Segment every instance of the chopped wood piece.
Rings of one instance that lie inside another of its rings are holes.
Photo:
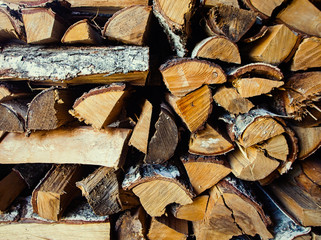
[[[1,224],[0,233],[3,239],[19,239],[26,240],[31,238],[48,239],[55,237],[59,239],[88,239],[93,238],[99,240],[106,240],[110,239],[110,224],[108,216],[101,217],[94,214],[88,204],[84,202],[73,202],[66,213],[59,222],[54,222],[41,218],[36,214],[34,213],[31,205],[30,196],[23,198],[16,202],[16,203],[8,213],[0,215],[0,222]]]
[[[148,238],[151,240],[186,240],[188,236],[188,222],[184,220],[174,218],[172,215],[168,215],[170,216],[164,216],[156,218],[154,216],[151,221],[151,225],[148,234]]]
[[[101,36],[95,28],[88,20],[89,19],[85,19],[77,22],[70,26],[66,31],[63,36],[61,40],[62,43],[69,44],[88,44],[97,45],[101,43],[102,42],[102,38]]]
[[[152,115],[153,107],[151,103],[147,100],[145,100],[140,116],[129,141],[129,145],[134,147],[140,151],[146,154],[147,152],[148,144],[150,129]]]
[[[167,95],[167,100],[174,109],[175,111],[181,118],[191,132],[194,132],[204,125],[212,111],[212,100],[213,102],[212,94],[210,89],[206,84],[204,86],[192,92],[181,98],[178,98],[172,95]]]
[[[254,106],[252,102],[248,99],[244,98],[239,94],[235,88],[228,88],[224,86],[222,86],[217,90],[213,96],[213,98],[217,104],[232,114],[236,114],[245,113],[249,112]]]
[[[132,166],[126,175],[122,185],[125,190],[130,189],[140,198],[140,201],[146,212],[151,216],[160,216],[164,214],[166,206],[174,202],[183,205],[192,203],[193,194],[191,189],[190,183],[186,182],[187,176],[177,166],[170,164],[165,165],[153,164],[147,164],[133,168]]]
[[[285,161],[288,159],[289,149],[289,148],[286,137],[282,134],[271,138],[266,141],[262,144],[259,145],[259,149],[261,149],[270,157],[280,160]]]
[[[69,163],[99,165],[117,168],[122,166],[124,162],[124,158],[126,153],[128,140],[131,130],[118,128],[116,129],[107,129],[99,131],[95,131],[88,127],[66,128],[68,127],[49,131],[39,131],[32,133],[28,138],[22,134],[10,133],[5,136],[0,145],[0,163],[6,164],[11,163]]]
[[[293,58],[293,61],[291,65],[291,70],[294,71],[303,70],[307,70],[308,68],[321,67],[321,59],[318,57],[321,53],[321,38],[314,37],[310,37],[310,38],[303,39],[303,40],[299,46]]]
[[[64,212],[73,199],[80,195],[80,191],[77,188],[75,183],[80,180],[83,176],[83,167],[79,165],[56,165],[50,170],[41,182],[36,188],[33,192],[32,197],[32,204],[34,212],[38,214],[40,217],[51,220],[58,221],[61,217]]]
[[[122,178],[121,171],[106,167],[100,167],[95,171],[83,180],[76,183],[77,187],[81,189],[83,197],[84,195],[88,202],[96,214],[101,216],[114,214],[127,209],[132,208],[140,204],[135,195],[130,191],[126,191],[122,190],[121,185]]]
[[[257,11],[262,14],[260,14],[260,15],[266,18],[271,16],[274,10],[282,4],[285,0],[272,0],[268,1],[258,0],[245,0],[246,5],[252,9],[252,10]]]
[[[242,37],[252,26],[255,23],[257,15],[254,12],[238,8],[233,6],[221,4],[217,4],[217,5],[213,7],[210,11],[208,16],[206,20],[206,29],[209,35],[213,35],[216,34],[225,36],[233,42],[238,42]]]
[[[151,21],[151,16],[152,6],[147,6],[137,5],[135,6],[127,7],[115,13],[106,23],[103,30],[102,35],[106,37],[110,40],[118,41],[127,44],[141,45],[145,45],[146,43],[150,21]]]
[[[292,52],[298,40],[298,36],[289,29],[289,28],[282,24],[269,27],[267,33],[261,38],[257,41],[253,42],[253,45],[248,53],[251,60],[258,62],[264,62],[272,64],[278,65],[284,61]]]
[[[103,128],[115,121],[118,117],[121,112],[122,108],[124,104],[124,100],[129,92],[125,90],[125,84],[112,84],[108,86],[99,87],[95,88],[84,94],[74,102],[73,109],[69,111],[71,115],[88,124],[92,125],[94,128],[99,129]]]
[[[181,161],[182,161],[186,170],[190,181],[193,187],[195,193],[198,195],[210,188],[216,184],[230,173],[231,173],[230,167],[225,159],[221,157],[207,156],[199,156],[190,154],[185,156],[185,155],[181,157]]]
[[[208,202],[209,196],[207,195],[202,195],[193,199],[193,203],[182,206],[177,204],[172,206],[172,212],[175,217],[179,219],[183,219],[189,221],[199,221],[203,219],[204,218]]]
[[[73,100],[71,92],[65,89],[61,89],[53,87],[51,88],[44,90],[35,96],[33,100],[30,103],[28,108],[27,117],[26,128],[29,130],[48,130],[55,129],[74,119],[68,112],[72,105]]]
[[[31,81],[39,81],[44,84],[45,83],[57,84],[62,83],[84,84],[85,83],[108,83],[118,81],[127,82],[131,81],[133,84],[144,85],[149,67],[149,48],[145,47],[126,46],[110,47],[80,47],[82,48],[68,47],[60,48],[37,46],[12,46],[3,48],[0,54],[0,79],[20,80],[27,79]]]
[[[182,97],[200,87],[204,84],[218,84],[226,82],[226,77],[224,72],[221,67],[208,61],[185,58],[176,59],[170,60],[163,64],[160,68],[165,84],[172,94],[178,97]]]
[[[321,182],[319,176],[321,175],[319,175],[321,171],[321,166],[320,161],[318,156],[317,156],[310,158],[300,163],[302,167],[303,171],[311,181],[318,185],[321,185]]]
[[[218,131],[212,127],[208,124],[205,124],[205,125],[204,129],[198,130],[198,131],[191,134],[189,142],[189,152],[193,154],[204,155],[212,155],[210,156],[220,155],[224,154],[234,149],[234,148],[233,144],[222,136],[219,131]]]
[[[241,59],[239,51],[237,45],[228,39],[224,37],[220,36],[212,36],[203,40],[196,45],[191,54],[192,58],[196,57],[200,58],[217,59],[224,62],[240,64],[241,63]]]
[[[20,39],[24,41],[25,39],[25,33],[23,24],[21,20],[21,14],[14,10],[9,8],[10,7],[4,4],[1,4],[0,9],[0,41],[5,41],[11,39]]]
[[[11,100],[16,98],[20,98],[29,96],[30,94],[30,90],[25,82],[19,82],[19,84],[16,84],[8,82],[0,82],[0,102]]]
[[[25,8],[27,9],[22,9],[22,13],[23,21],[25,28],[27,39],[27,43],[32,44],[42,44],[55,43],[60,42],[61,38],[63,35],[67,27],[63,19],[51,10],[52,9],[43,8]]]
[[[213,7],[217,5],[217,4],[221,4],[230,5],[235,7],[239,7],[238,0],[204,0],[201,2],[204,6],[209,7]]]
[[[276,16],[276,17],[290,27],[296,30],[304,33],[310,35],[321,37],[321,33],[320,29],[321,23],[321,11],[308,0],[294,0]]]

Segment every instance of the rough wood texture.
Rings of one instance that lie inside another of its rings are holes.
[[[170,60],[163,64],[160,68],[165,84],[172,94],[178,97],[182,97],[202,86],[204,84],[218,84],[226,82],[226,77],[224,72],[221,67],[208,61],[185,58],[176,59]]]
[[[115,13],[106,23],[103,30],[102,35],[106,37],[110,40],[121,42],[126,44],[141,45],[145,44],[148,37],[149,25],[151,20],[151,16],[152,6],[147,6],[137,5],[135,6],[127,7]]]
[[[0,23],[1,21],[0,28],[0,40],[2,41],[6,41],[10,39],[18,39],[25,40],[25,33],[23,24],[20,18],[21,14],[16,11],[11,9],[5,4],[1,4],[0,7]]]
[[[212,7],[218,4],[223,4],[230,5],[235,7],[239,7],[238,1],[236,0],[204,0],[201,2],[204,6],[208,7]]]
[[[271,17],[272,14],[275,9],[281,5],[284,1],[285,0],[272,0],[268,1],[260,0],[245,0],[246,5],[252,9],[252,10],[257,11],[262,15],[263,13],[263,17]]]
[[[146,47],[122,46],[114,47],[86,47],[74,48],[70,47],[56,48],[37,46],[11,46],[3,49],[0,54],[0,79],[20,80],[27,79],[31,81],[40,81],[43,83],[76,83],[80,84],[87,83],[108,83],[115,81],[133,81],[140,85],[144,85],[149,67],[149,49]]]
[[[69,163],[99,165],[116,168],[122,166],[126,152],[128,139],[131,132],[129,129],[108,129],[99,131],[95,131],[88,127],[79,127],[75,128],[61,128],[50,131],[38,131],[33,133],[28,137],[21,134],[10,133],[1,141],[0,148],[1,155],[0,162],[5,164],[10,163]]]
[[[12,82],[7,82],[4,81],[0,82],[0,102],[16,99],[14,98],[21,98],[29,96],[31,92],[26,82],[20,82],[19,84],[15,84]]]
[[[76,183],[77,187],[81,189],[83,197],[84,195],[88,202],[96,214],[101,216],[114,214],[127,209],[135,207],[140,204],[138,200],[131,191],[124,191],[121,187],[122,176],[120,170],[115,170],[112,168],[104,167],[100,167],[95,171],[83,180]]]

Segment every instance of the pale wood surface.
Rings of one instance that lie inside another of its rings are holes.
[[[8,14],[6,10],[0,7],[0,23],[1,21],[0,28],[0,40],[3,41],[14,38],[14,39],[18,39],[19,37],[17,33],[11,18]]]
[[[239,7],[238,1],[236,0],[205,0],[203,1],[202,1],[204,5],[204,6],[208,7],[212,7],[216,5],[217,4],[221,3],[222,4],[231,5],[237,7]]]
[[[248,6],[254,10],[258,11],[269,17],[271,17],[272,14],[274,9],[281,5],[284,1],[285,0],[272,0],[268,1],[260,0],[246,0],[245,2]]]

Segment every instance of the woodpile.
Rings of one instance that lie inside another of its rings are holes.
[[[250,0],[133,0],[109,1],[71,0],[0,0],[0,239],[158,239],[220,239],[321,239],[321,157],[319,149],[321,144],[321,3],[315,0],[276,0],[272,1]]]

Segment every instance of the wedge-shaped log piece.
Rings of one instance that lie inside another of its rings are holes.
[[[92,125],[95,129],[100,129],[105,127],[116,120],[120,113],[124,104],[124,100],[129,92],[125,90],[125,84],[112,84],[108,86],[99,87],[95,88],[84,94],[79,98],[75,102],[72,110],[70,110],[71,115],[86,123]]]
[[[252,9],[252,10],[257,11],[262,14],[260,14],[260,15],[266,18],[271,16],[274,10],[281,5],[284,1],[285,0],[273,0],[269,1],[257,0],[245,0],[246,5]]]
[[[204,156],[200,156],[188,154],[181,157],[181,161],[182,161],[186,170],[190,181],[193,187],[194,191],[197,195],[212,187],[229,174],[231,171],[230,167],[226,159],[222,157]]]
[[[188,221],[185,220],[177,219],[171,215],[167,216],[157,217],[153,217],[151,221],[151,225],[148,234],[148,239],[153,240],[186,240],[188,236]]]
[[[228,88],[224,86],[222,86],[217,90],[213,96],[214,101],[220,106],[232,114],[236,114],[245,113],[249,112],[254,106],[252,102],[249,100],[243,97],[239,94],[235,88]]]
[[[206,20],[206,29],[209,35],[213,35],[216,34],[225,36],[233,42],[238,42],[242,37],[252,26],[255,23],[257,15],[254,12],[238,8],[233,6],[221,4],[217,4],[217,5],[213,7],[210,11]]]
[[[133,168],[132,166],[126,174],[122,185],[124,190],[131,189],[138,196],[142,205],[147,213],[151,216],[160,216],[164,214],[166,206],[174,202],[183,205],[189,204],[193,202],[192,200],[193,194],[191,185],[187,180],[188,178],[181,168],[167,162],[166,165],[154,164],[147,164]]]
[[[291,65],[291,69],[292,71],[305,70],[316,67],[321,67],[321,59],[318,57],[321,53],[321,38],[313,37],[309,37],[311,38],[305,38],[300,44],[293,58],[293,61]]]
[[[179,219],[182,219],[190,221],[199,221],[203,219],[204,218],[208,202],[209,196],[207,195],[201,195],[193,199],[193,203],[182,206],[177,204],[173,205],[172,206],[171,211],[174,216]]]
[[[212,111],[212,100],[213,102],[212,94],[210,89],[206,84],[204,86],[192,92],[181,98],[178,98],[172,95],[167,95],[167,100],[174,109],[175,111],[181,118],[191,132],[194,132],[204,125]]]
[[[44,8],[27,8],[22,10],[23,23],[24,23],[27,39],[27,43],[32,44],[44,44],[60,42],[62,36],[67,28],[67,26],[63,19],[55,13],[50,9]]]
[[[120,81],[125,82],[132,81],[133,84],[144,85],[149,67],[149,49],[146,47],[124,46],[112,47],[83,47],[79,48],[71,47],[58,48],[38,46],[23,46],[13,46],[2,49],[0,56],[0,79],[20,80],[27,79],[31,81],[40,81],[43,83],[59,84],[64,83],[82,84],[87,83],[108,83]]]
[[[19,13],[19,12],[9,8],[9,6],[2,4],[0,7],[0,23],[1,21],[0,28],[0,41],[5,41],[11,39],[20,39],[25,41],[25,33],[23,24],[21,20],[21,13]]]
[[[205,129],[198,130],[198,131],[191,134],[189,142],[189,152],[193,154],[202,155],[212,155],[210,156],[220,155],[224,154],[234,149],[234,148],[233,144],[221,135],[221,133],[208,124],[206,124],[204,128]]]
[[[84,168],[80,165],[55,165],[46,175],[45,177],[33,192],[32,197],[32,204],[34,212],[38,214],[40,217],[51,220],[58,221],[72,200],[81,194],[75,183],[80,180],[83,176]]]
[[[220,66],[204,60],[200,60],[184,58],[170,60],[163,64],[160,68],[165,84],[172,94],[178,97],[182,97],[200,87],[204,84],[220,84],[226,82],[226,77],[224,72]]]
[[[101,36],[95,28],[89,21],[88,19],[84,19],[77,22],[70,26],[66,31],[63,36],[61,40],[62,43],[69,44],[88,44],[97,45],[101,43],[102,42],[102,38]]]
[[[286,137],[282,134],[277,136],[276,136],[269,139],[263,143],[258,145],[259,149],[262,149],[265,153],[267,155],[270,157],[280,160],[285,161],[287,160],[289,152],[289,148]]]
[[[0,102],[6,101],[8,100],[12,100],[16,98],[21,98],[29,96],[31,92],[26,82],[19,82],[18,84],[11,82],[1,82],[0,85]]]
[[[112,168],[104,167],[100,167],[95,171],[83,180],[76,183],[77,187],[81,189],[83,197],[84,195],[88,202],[96,214],[101,216],[114,214],[127,209],[132,208],[140,204],[135,195],[130,191],[125,191],[121,188],[122,174],[121,170],[116,170]]]
[[[226,38],[221,36],[212,36],[203,40],[196,45],[192,52],[191,56],[192,58],[196,57],[200,58],[217,59],[224,62],[240,64],[241,63],[241,59],[239,51],[237,45]]]
[[[277,15],[277,18],[293,29],[304,33],[310,35],[321,37],[321,12],[313,3],[308,0],[294,0],[285,8]]]
[[[89,127],[66,128],[68,127],[49,131],[39,131],[32,133],[28,138],[22,134],[10,133],[5,136],[0,145],[0,149],[1,153],[0,162],[5,164],[12,163],[55,163],[84,164],[99,165],[116,168],[122,166],[126,152],[128,139],[132,130],[119,128],[115,129],[107,129],[99,131],[95,131]]]
[[[72,105],[73,101],[72,93],[66,89],[62,89],[51,87],[51,88],[44,90],[35,96],[29,105],[27,115],[27,119],[26,126],[27,130],[48,130],[55,129],[74,119],[68,112]]]
[[[271,26],[265,35],[257,41],[253,42],[253,45],[248,53],[250,58],[252,61],[269,63],[271,64],[278,65],[284,61],[292,52],[292,51],[296,45],[298,38],[298,36],[287,27],[283,24],[278,24],[280,25]]]
[[[201,2],[204,6],[208,7],[212,7],[216,5],[222,3],[220,4],[230,5],[235,7],[239,7],[239,4],[237,0],[205,0]]]
[[[142,45],[146,44],[146,41],[148,36],[149,26],[151,19],[151,14],[152,8],[149,6],[136,5],[136,6],[127,7],[115,13],[106,23],[103,30],[102,35],[106,37],[110,40],[118,41],[127,44]]]
[[[54,236],[59,239],[86,239],[93,238],[99,240],[110,240],[110,224],[108,216],[101,217],[94,214],[88,204],[84,202],[74,201],[69,209],[60,221],[53,223],[53,222],[42,218],[33,212],[30,196],[18,200],[9,212],[0,215],[0,221],[1,225],[0,229],[0,233],[3,239],[19,239],[26,240],[31,238],[48,239],[52,238]]]

